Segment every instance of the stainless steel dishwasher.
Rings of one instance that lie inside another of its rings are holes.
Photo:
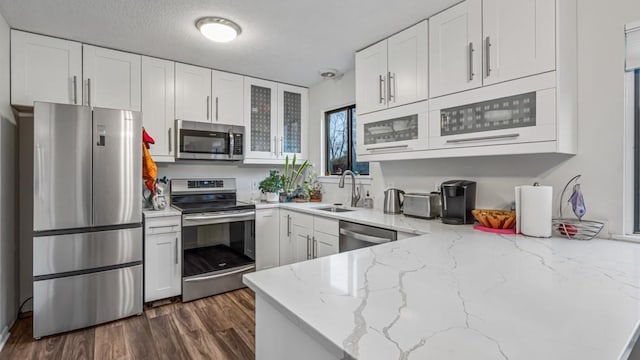
[[[339,252],[344,252],[352,250],[376,245],[386,243],[397,240],[397,232],[393,230],[343,221],[339,221]]]

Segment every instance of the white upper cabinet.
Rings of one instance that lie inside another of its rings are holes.
[[[11,101],[12,105],[33,106],[33,101],[39,101],[69,104],[80,104],[82,100],[82,45],[76,42],[11,30]]]
[[[356,90],[357,110],[358,114],[364,114],[393,107],[428,99],[428,50],[428,21],[425,20],[382,41],[356,53]]]
[[[211,117],[214,123],[228,124],[241,126],[244,125],[243,111],[244,99],[244,77],[241,75],[213,70],[211,73],[211,97],[213,113]]]
[[[429,19],[429,49],[430,97],[436,97],[482,86],[482,0],[467,0],[445,11],[434,16]]]
[[[356,67],[356,91],[357,109],[358,115],[383,109],[387,107],[387,88],[386,84],[387,70],[387,39],[356,53],[355,61]]]
[[[174,162],[174,157],[175,145],[173,141],[175,137],[174,128],[174,121],[175,117],[174,106],[174,94],[175,90],[174,77],[174,62],[160,59],[142,56],[142,99],[143,125],[147,131],[155,139],[155,144],[151,145],[150,152],[156,161],[163,162]]]
[[[141,111],[141,55],[107,49],[83,44],[83,75],[86,88],[84,104],[98,107]]]
[[[245,144],[245,161],[259,159],[273,161],[278,159],[278,148],[277,97],[278,88],[277,83],[248,77],[245,77],[244,92],[245,90],[245,98],[244,102],[245,106],[244,116],[245,134],[246,139]]]
[[[211,122],[211,82],[212,78],[211,69],[178,63],[176,63],[175,68],[176,75],[175,79],[176,85],[175,108],[176,118],[182,120],[206,122]]]
[[[428,98],[428,22],[424,21],[395,35],[390,37],[387,41],[388,53],[388,70],[387,74],[388,88],[388,97],[389,107],[397,106],[411,103]]]
[[[300,87],[282,84],[278,84],[278,135],[279,141],[278,158],[285,159],[288,155],[291,159],[295,155],[297,159],[306,159],[308,113],[308,89]]]
[[[555,5],[555,0],[483,0],[484,81],[484,85],[505,81],[554,70],[555,66],[555,26],[556,22]]]

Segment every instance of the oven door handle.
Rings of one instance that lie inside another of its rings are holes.
[[[226,276],[244,272],[255,270],[255,265],[250,265],[231,271],[222,273],[209,276],[201,277],[197,277],[186,279],[185,278],[184,282],[196,282],[210,280]]]
[[[344,229],[340,229],[340,235],[344,235],[351,238],[358,240],[377,244],[381,244],[386,243],[392,241],[391,239],[373,236],[363,234]]]
[[[183,215],[183,226],[192,226],[212,224],[227,223],[239,221],[255,220],[255,211],[250,211],[246,212],[245,211],[241,212],[208,214]]]

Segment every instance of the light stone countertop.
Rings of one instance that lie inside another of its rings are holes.
[[[345,359],[436,359],[440,360],[479,359],[565,359],[596,360],[621,358],[634,338],[640,318],[640,244],[607,240],[573,241],[561,238],[540,239],[511,235],[499,235],[476,232],[467,226],[455,227],[432,227],[430,234],[245,275],[244,281],[253,290],[333,353],[343,354]],[[378,215],[386,223],[401,227],[382,215]],[[351,217],[366,218],[353,212]]]
[[[434,228],[438,228],[449,227],[447,225],[443,225],[440,220],[427,220],[409,217],[399,214],[384,214],[380,209],[356,208],[348,208],[354,210],[347,212],[333,212],[318,210],[318,208],[333,206],[329,203],[318,203],[308,202],[306,203],[262,203],[256,204],[256,209],[272,208],[277,207],[281,209],[291,210],[316,215],[363,224],[391,229],[407,233],[419,235],[431,233]]]
[[[145,218],[153,218],[171,216],[181,216],[181,211],[176,209],[169,206],[164,210],[143,209],[143,214]]]

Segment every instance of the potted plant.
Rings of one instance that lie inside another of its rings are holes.
[[[294,193],[298,186],[298,184],[306,170],[309,167],[310,163],[306,160],[300,165],[296,168],[296,155],[294,155],[290,164],[288,154],[285,159],[285,168],[283,176],[282,174],[283,186],[283,191],[280,195],[281,202],[292,201],[294,197]]]
[[[318,180],[318,176],[315,170],[313,165],[309,165],[308,179],[305,183],[305,189],[308,195],[309,201],[314,202],[322,202],[322,184]]]
[[[279,202],[278,194],[283,187],[283,178],[278,170],[270,170],[269,175],[265,179],[261,181],[259,185],[259,189],[266,195],[266,202]]]

